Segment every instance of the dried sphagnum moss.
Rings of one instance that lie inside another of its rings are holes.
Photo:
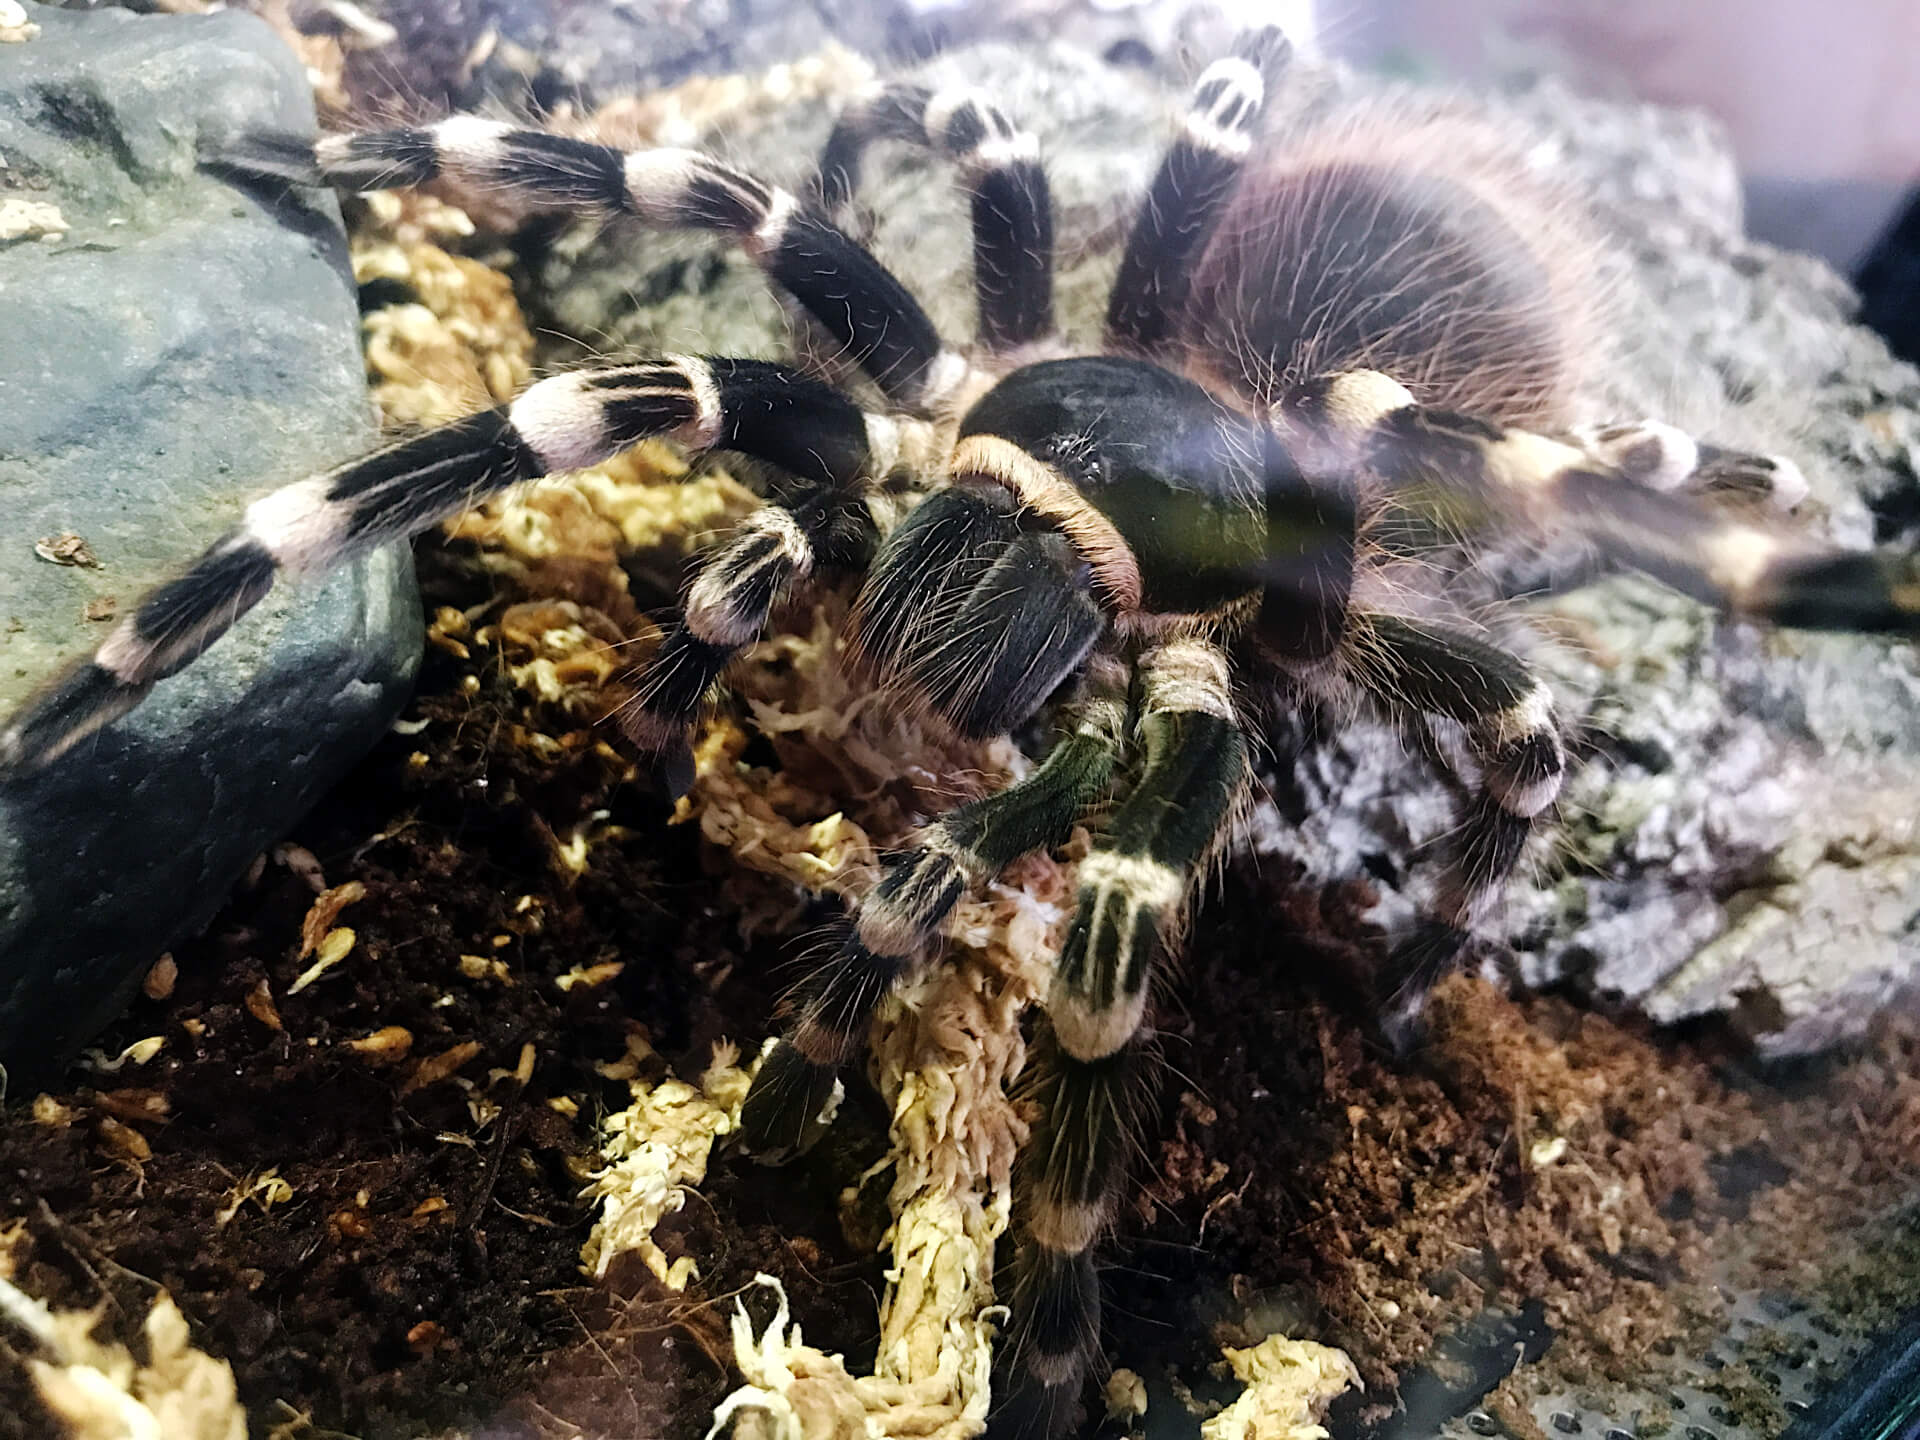
[[[1318,1423],[1333,1400],[1360,1381],[1355,1365],[1344,1352],[1320,1344],[1274,1335],[1249,1348],[1224,1350],[1226,1362],[1246,1389],[1229,1407],[1201,1424],[1202,1440],[1326,1440],[1329,1432]]]
[[[155,1297],[143,1326],[145,1360],[139,1360],[122,1344],[95,1340],[93,1332],[102,1317],[101,1310],[55,1310],[16,1288],[11,1281],[27,1243],[23,1223],[0,1233],[0,1315],[12,1329],[30,1336],[37,1353],[29,1351],[24,1362],[36,1394],[67,1440],[121,1440],[125,1437],[152,1437],[156,1440],[245,1440],[247,1424],[230,1365],[193,1347],[186,1319],[165,1291]]]

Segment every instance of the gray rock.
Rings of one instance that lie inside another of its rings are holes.
[[[1096,0],[1024,0],[1017,5],[961,0],[683,0],[667,5],[615,0],[602,4],[572,4],[562,0],[371,0],[365,8],[393,32],[378,43],[359,35],[347,48],[343,78],[346,91],[363,113],[419,115],[503,107],[532,115],[563,100],[585,111],[618,97],[646,94],[698,76],[754,72],[812,55],[831,44],[889,66],[925,59],[949,47],[992,41],[1023,45],[1063,39],[1090,53],[1124,53],[1136,63],[1176,70],[1194,55],[1212,55],[1233,39],[1234,23],[1211,0],[1147,0],[1118,6]],[[292,7],[296,22],[318,31],[342,28],[323,8],[303,0]]]
[[[635,3],[569,4],[562,0],[379,0],[366,8],[392,29],[393,39],[378,44],[356,43],[348,49],[343,79],[347,92],[365,114],[432,114],[504,104],[515,109],[539,108],[563,99],[589,107],[616,97],[647,93],[696,76],[756,70],[811,54],[831,41],[876,54],[902,44],[921,54],[932,48],[933,32],[907,0],[685,0],[669,5]],[[295,7],[305,24],[326,24],[316,7]]]
[[[1733,1017],[1768,1055],[1800,1054],[1852,1034],[1911,981],[1920,948],[1910,930],[1920,910],[1920,707],[1912,646],[1871,638],[1759,632],[1638,579],[1624,576],[1521,608],[1523,644],[1554,678],[1582,745],[1556,840],[1512,890],[1501,922],[1526,981],[1581,986],[1599,1003],[1633,1003],[1664,1023],[1713,1012]],[[1474,101],[1518,129],[1530,158],[1584,197],[1619,253],[1609,276],[1624,358],[1590,387],[1594,418],[1658,416],[1728,443],[1794,455],[1815,486],[1803,523],[1843,544],[1912,543],[1919,509],[1920,378],[1851,320],[1852,294],[1823,264],[1743,239],[1738,176],[1721,135],[1700,115],[1582,101],[1550,83]],[[1171,129],[1181,98],[1157,79],[1065,46],[983,47],[942,58],[934,72],[993,86],[1042,137],[1060,210],[1062,315],[1070,335],[1091,346],[1127,217]],[[1412,921],[1431,870],[1417,859],[1453,823],[1450,793],[1384,729],[1363,723],[1307,745],[1276,735],[1286,803],[1258,806],[1249,839],[1256,851],[1294,863],[1303,885],[1330,888],[1363,878],[1382,895],[1375,917],[1389,933]],[[722,246],[613,228],[564,236],[540,262],[531,298],[542,322],[608,350],[700,349],[761,355],[791,353],[790,324],[751,265]],[[940,165],[903,147],[884,147],[862,194],[877,253],[921,295],[949,335],[971,332],[965,208]],[[795,104],[716,136],[720,151],[792,186],[804,181],[830,123],[830,102]],[[1291,119],[1367,100],[1381,84],[1335,68],[1299,68],[1287,88]],[[1488,589],[1504,578],[1493,565],[1467,581]]]
[[[355,293],[334,205],[248,194],[196,168],[197,139],[247,126],[310,130],[314,115],[302,68],[261,21],[236,13],[182,19],[27,7],[41,36],[0,50],[0,197],[58,206],[65,234],[0,245],[0,485],[8,513],[0,554],[0,713],[9,712],[50,675],[96,646],[108,626],[86,618],[89,604],[128,607],[234,522],[246,498],[365,449],[374,434],[356,337]],[[18,1089],[73,1052],[114,1014],[156,955],[206,920],[252,857],[281,835],[388,725],[407,693],[419,653],[419,613],[408,551],[388,550],[312,589],[279,591],[188,671],[160,685],[150,703],[41,773],[0,783],[0,1057]],[[99,568],[59,567],[35,556],[35,540],[66,532],[84,537]]]
[[[759,69],[809,55],[831,39],[861,50],[884,51],[913,23],[913,7],[898,0],[816,0],[810,4],[785,0],[692,0],[669,8],[628,4],[565,7],[557,12],[547,61],[568,85],[598,97],[647,92],[697,75]]]

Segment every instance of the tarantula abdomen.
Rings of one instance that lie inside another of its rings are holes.
[[[1604,256],[1581,216],[1579,202],[1529,165],[1521,148],[1488,121],[1449,111],[1422,114],[1408,104],[1379,103],[1315,125],[1250,162],[1192,276],[1183,333],[1198,363],[1253,405],[1274,405],[1288,388],[1320,375],[1365,368],[1391,375],[1425,404],[1536,429],[1567,423],[1576,389],[1606,361]]]

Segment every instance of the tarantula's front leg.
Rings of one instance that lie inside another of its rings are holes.
[[[717,550],[702,559],[680,612],[641,674],[635,696],[616,716],[630,741],[655,759],[663,781],[676,799],[690,790],[695,774],[688,733],[710,691],[741,648],[759,638],[775,605],[788,590],[820,569],[857,570],[871,555],[876,527],[858,491],[793,487],[753,512]]]
[[[784,1159],[802,1144],[831,1091],[839,1069],[861,1051],[877,1002],[922,965],[947,918],[969,887],[982,884],[1021,856],[1064,842],[1085,811],[1105,796],[1125,729],[1125,669],[1111,657],[1095,656],[1086,673],[1090,697],[1077,707],[1070,729],[1037,770],[1013,786],[959,807],[920,832],[911,846],[888,857],[882,879],[833,933],[834,954],[803,983],[795,997],[796,1016],[757,1074],[741,1117],[749,1149],[765,1160]]]
[[[1016,1175],[1019,1246],[1013,1298],[1011,1428],[1025,1429],[1032,1410],[1057,1411],[1071,1400],[1099,1337],[1099,1288],[1092,1252],[1107,1225],[1127,1161],[1137,1147],[1147,989],[1155,960],[1181,926],[1192,876],[1215,846],[1250,774],[1247,745],[1233,713],[1227,657],[1210,642],[1184,637],[1169,641],[1142,658],[1139,734],[1145,757],[1137,782],[1095,849],[1080,865],[1077,908],[1046,1003],[1049,1039],[1038,1050],[1035,1089],[1043,1111]]]
[[[1290,59],[1290,43],[1277,27],[1264,27],[1242,37],[1231,56],[1206,68],[1195,85],[1181,135],[1168,150],[1141,207],[1111,291],[1107,321],[1108,343],[1121,349],[1152,355],[1173,339],[1186,305],[1193,266],[1206,246],[1247,161],[1269,87]]]
[[[424,185],[440,178],[549,209],[634,218],[651,225],[732,234],[767,276],[805,309],[892,401],[906,406],[934,405],[965,371],[963,360],[943,347],[931,320],[902,284],[867,251],[830,223],[806,211],[795,195],[696,151],[664,148],[622,152],[616,148],[469,117],[453,117],[425,127],[327,136],[314,144],[260,136],[232,143],[209,158],[218,165],[280,180],[358,190]]]
[[[94,654],[26,707],[0,735],[0,766],[30,768],[54,758],[100,726],[133,708],[156,683],[188,665],[269,592],[280,572],[312,578],[381,543],[418,532],[492,494],[537,477],[598,464],[650,437],[669,436],[696,450],[725,445],[773,462],[833,493],[846,494],[868,470],[867,418],[841,394],[788,368],[763,362],[672,357],[633,364],[589,367],[538,381],[508,405],[475,414],[270,493],[247,507],[242,524],[207,550],[185,574],[149,595]]]
[[[678,796],[693,782],[688,730],[706,696],[739,649],[760,637],[772,609],[789,587],[820,569],[859,569],[870,559],[876,530],[865,500],[868,479],[890,467],[898,447],[898,425],[884,416],[865,414],[835,389],[761,360],[706,361],[722,402],[721,445],[771,461],[792,477],[717,550],[703,559],[679,616],[641,676],[636,698],[618,714],[622,728],[639,748],[656,756],[667,785]]]
[[[821,156],[819,196],[826,213],[832,216],[851,200],[858,183],[862,154],[873,141],[891,139],[924,146],[956,162],[971,199],[980,342],[992,352],[1005,352],[1053,332],[1052,285],[1054,246],[1051,194],[1035,135],[1017,126],[985,93],[970,89],[937,90],[918,84],[888,84],[848,109],[839,119]]]

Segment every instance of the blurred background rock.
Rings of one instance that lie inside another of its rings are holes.
[[[1907,0],[1701,0],[1682,6],[1655,0],[357,0],[243,0],[344,51],[340,86],[365,112],[414,115],[503,105],[517,112],[588,107],[700,75],[757,70],[837,43],[885,63],[913,63],[953,46],[991,39],[1065,39],[1105,58],[1177,74],[1244,23],[1278,21],[1302,48],[1364,67],[1477,86],[1552,72],[1586,95],[1703,108],[1724,126],[1744,177],[1749,231],[1758,239],[1820,255],[1862,290],[1862,318],[1910,360],[1920,348],[1920,88],[1911,84],[1911,57],[1920,53],[1920,9]],[[202,10],[210,0],[137,0],[132,9]]]

